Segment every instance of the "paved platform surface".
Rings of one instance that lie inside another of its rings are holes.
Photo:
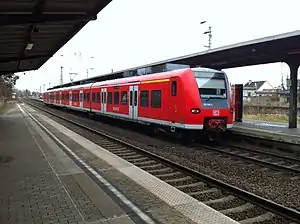
[[[89,223],[93,224],[104,223],[108,224],[155,223],[187,223],[191,224],[198,223],[207,224],[220,223],[237,224],[237,222],[201,203],[195,199],[147,173],[78,134],[66,128],[27,106],[23,105],[18,109],[11,110],[8,114],[0,117],[0,153],[1,157],[0,166],[0,223]]]
[[[14,224],[39,223],[115,223],[126,224],[135,223],[123,209],[117,204],[89,177],[65,154],[46,136],[35,127],[30,118],[22,116],[19,110],[15,109],[0,117],[0,208],[0,224],[10,223]]]
[[[231,130],[232,132],[255,137],[267,139],[277,141],[295,144],[300,144],[300,128],[292,129],[288,129],[288,124],[284,123],[274,122],[269,122],[253,120],[248,120],[246,119],[242,121],[244,122],[236,122]]]

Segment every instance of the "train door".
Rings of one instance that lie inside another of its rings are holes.
[[[101,106],[101,112],[104,113],[106,112],[107,95],[107,89],[105,88],[101,88],[101,97],[102,95],[101,99],[102,97]]]
[[[83,89],[80,89],[79,96],[79,107],[82,108],[83,108]]]
[[[169,110],[168,115],[169,119],[171,122],[175,122],[178,121],[178,103],[180,103],[181,102],[177,100],[178,83],[176,79],[177,78],[172,77],[170,80],[169,87],[170,90],[168,95],[168,106]]]
[[[129,91],[130,91],[130,95],[129,110],[129,114],[130,118],[134,119],[138,119],[138,86],[136,85],[134,86],[130,86]]]
[[[72,106],[72,91],[69,91],[69,106]]]
[[[59,104],[62,105],[62,91],[60,91],[59,94]]]

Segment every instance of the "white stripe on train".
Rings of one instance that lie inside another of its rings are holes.
[[[151,123],[162,125],[171,126],[179,128],[187,129],[192,130],[201,130],[203,129],[203,125],[187,124],[183,124],[175,122],[175,123],[167,121],[149,118],[141,117],[140,116],[136,119],[132,119],[129,115],[116,113],[112,112],[107,112],[107,111],[103,113],[102,111],[92,109],[91,112],[101,115],[124,120],[129,121],[140,123],[148,125]],[[52,104],[56,106],[64,107],[69,108],[80,111],[85,111],[87,112],[91,110],[88,108],[77,107],[68,105],[65,105],[53,103],[49,103],[47,104]],[[227,124],[227,129],[233,128],[233,124]]]

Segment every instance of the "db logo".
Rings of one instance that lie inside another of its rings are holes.
[[[220,111],[218,110],[213,110],[213,116],[219,116],[220,115]]]
[[[119,107],[113,107],[113,111],[119,111]]]

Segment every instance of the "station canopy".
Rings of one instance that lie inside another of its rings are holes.
[[[50,88],[53,89],[94,82],[132,76],[136,76],[146,74],[171,70],[186,67],[206,67],[220,70],[222,69],[238,67],[255,65],[279,62],[286,62],[292,58],[298,57],[300,54],[300,30],[295,31],[272,36],[257,39],[225,46],[191,54],[165,60],[116,72],[110,73],[68,83]]]
[[[0,75],[38,69],[90,21],[96,19],[99,12],[112,1],[110,0],[22,0],[0,0]]]

